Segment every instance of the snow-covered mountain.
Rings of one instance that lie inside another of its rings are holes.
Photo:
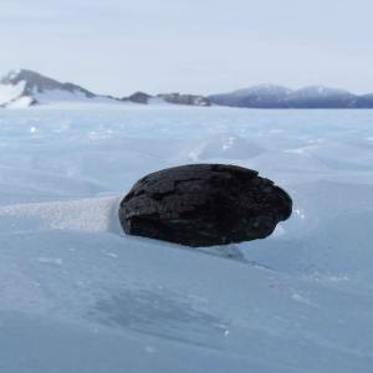
[[[287,106],[293,108],[346,108],[355,107],[357,99],[357,96],[349,92],[344,90],[320,86],[310,86],[295,91],[287,96],[284,101]]]
[[[27,69],[22,69],[9,73],[0,80],[0,108],[26,108],[34,105],[57,104],[65,104],[98,103],[122,105],[130,103],[155,105],[160,104],[198,106],[205,107],[213,105],[254,108],[373,108],[373,94],[356,95],[344,90],[320,86],[312,86],[294,90],[284,87],[270,84],[260,85],[238,90],[228,93],[207,96],[178,93],[169,93],[153,95],[139,91],[127,97],[118,98],[111,96],[100,95],[73,83],[64,83]]]
[[[17,71],[12,71],[0,80],[0,105],[3,107],[27,107],[38,104],[47,104],[65,102],[77,103],[88,102],[113,102],[117,100],[107,96],[98,95],[73,83],[63,83],[30,70],[22,69]]]
[[[249,107],[271,108],[274,107],[282,107],[284,98],[291,94],[293,90],[287,89],[289,88],[273,85],[269,85],[265,84],[238,90],[227,94],[223,94],[213,95],[208,98],[215,104],[226,106]]]
[[[242,89],[234,91],[233,94],[237,96],[244,96],[248,95],[257,96],[259,97],[264,96],[281,97],[284,95],[291,94],[292,90],[288,88],[276,85],[268,84],[260,84],[262,85],[258,85],[251,87]]]
[[[361,108],[373,108],[373,92],[372,94],[368,94],[364,95],[358,97],[356,105],[356,107]]]
[[[72,83],[63,83],[33,71],[25,69],[21,69],[9,73],[0,80],[0,107],[11,108],[24,108],[36,105],[67,103],[102,103],[121,104],[125,103],[148,104],[169,104],[199,106],[209,106],[210,102],[206,97],[202,96],[176,93],[168,94],[159,94],[154,96],[141,92],[137,92],[128,97],[118,98],[110,96],[99,95],[80,86]]]
[[[272,85],[261,85],[253,87],[239,90],[224,94],[212,95],[208,97],[212,103],[224,106],[256,108],[363,108],[373,108],[373,95],[358,96],[344,90],[320,86],[310,86],[295,90],[284,87]]]

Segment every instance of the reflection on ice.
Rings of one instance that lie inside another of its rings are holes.
[[[211,347],[220,340],[222,336],[226,335],[227,327],[224,322],[208,312],[205,304],[189,298],[186,294],[182,294],[173,293],[164,289],[155,289],[151,290],[139,289],[129,289],[104,300],[98,300],[94,310],[91,310],[89,317],[95,319],[104,324],[112,327],[129,329],[148,334],[160,336],[169,339],[174,339],[198,345],[205,344]],[[216,343],[211,343],[214,339]]]

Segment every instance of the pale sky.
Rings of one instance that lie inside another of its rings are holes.
[[[4,73],[13,68],[28,68],[63,81],[72,81],[96,92],[123,96],[138,90],[143,90],[152,93],[179,91],[191,93],[217,93],[264,83],[270,83],[296,87],[322,84],[351,90],[357,93],[373,92],[373,0],[367,0],[202,0],[0,0],[0,72]]]

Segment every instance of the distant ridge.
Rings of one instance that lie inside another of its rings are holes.
[[[119,104],[128,103],[144,104],[161,103],[185,105],[200,106],[210,106],[210,101],[203,96],[175,93],[152,96],[142,92],[138,92],[128,97],[120,98],[96,94],[78,85],[71,83],[63,83],[34,71],[25,69],[12,71],[0,79],[0,107],[7,108],[25,108],[36,105],[42,105],[64,103],[106,103]]]
[[[3,84],[9,84],[16,85],[22,82],[25,82],[23,92],[24,95],[31,95],[37,93],[44,93],[45,91],[58,89],[66,91],[72,93],[81,92],[86,98],[92,98],[96,96],[95,94],[77,85],[70,83],[61,83],[56,80],[49,78],[31,70],[21,69],[21,70],[10,72],[9,74],[2,78],[0,82]]]
[[[310,86],[295,90],[284,87],[272,85],[260,85],[244,89],[238,90],[233,92],[214,95],[208,97],[211,102],[217,105],[251,108],[291,108],[314,109],[331,108],[335,109],[350,108],[373,108],[373,94],[363,95],[356,95],[344,90],[321,86]]]
[[[13,107],[18,108],[60,102],[109,102],[114,100],[108,96],[98,95],[73,83],[62,83],[33,71],[25,69],[20,70],[14,71],[9,73],[0,80],[0,105],[4,107]]]
[[[272,85],[260,85],[225,93],[206,96],[195,94],[167,93],[152,95],[139,91],[127,97],[120,98],[111,96],[97,94],[74,83],[64,83],[30,70],[22,69],[9,73],[0,79],[0,107],[7,108],[24,108],[36,105],[43,105],[63,103],[100,103],[123,104],[127,103],[140,104],[161,104],[199,106],[204,107],[215,105],[248,108],[286,109],[346,109],[373,108],[373,94],[357,95],[344,90],[321,86],[311,86],[295,90],[280,86]]]

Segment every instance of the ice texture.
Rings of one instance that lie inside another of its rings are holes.
[[[371,111],[295,110],[253,110],[212,107],[208,109],[164,106],[98,106],[75,107],[0,111],[0,371],[5,373],[81,373],[164,372],[352,373],[370,373],[373,365],[373,117]],[[160,169],[193,162],[230,163],[255,169],[286,189],[294,200],[294,213],[288,221],[281,223],[271,238],[213,249],[197,250],[149,239],[124,236],[118,223],[117,210],[120,199],[141,176]]]

